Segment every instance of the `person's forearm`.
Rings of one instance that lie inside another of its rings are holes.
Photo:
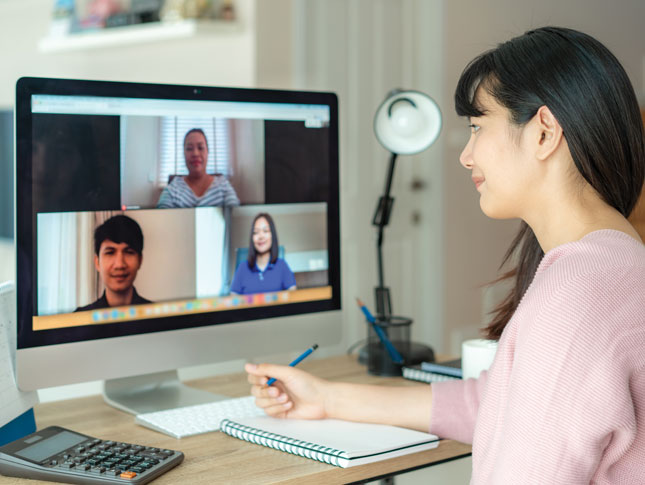
[[[428,432],[430,423],[432,392],[430,385],[422,385],[406,387],[390,387],[331,382],[324,401],[328,417],[354,421],[386,424],[410,428]]]

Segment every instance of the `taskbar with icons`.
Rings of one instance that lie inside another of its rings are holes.
[[[321,287],[246,295],[232,295],[217,297],[209,297],[165,302],[149,303],[138,305],[105,308],[79,312],[51,315],[33,316],[33,331],[46,330],[84,325],[114,323],[153,318],[211,312],[255,307],[332,299],[332,286]]]

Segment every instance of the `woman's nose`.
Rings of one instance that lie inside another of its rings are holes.
[[[472,149],[471,145],[472,141],[472,136],[460,154],[459,160],[462,165],[463,166],[468,169],[472,169],[473,165],[472,153]]]

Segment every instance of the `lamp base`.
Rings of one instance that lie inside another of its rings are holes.
[[[373,375],[393,377],[402,375],[402,366],[394,363],[384,347],[377,343],[365,345],[360,349],[359,354],[358,362],[363,365],[368,365],[370,353],[372,356],[372,364],[376,359],[377,365],[368,366],[368,372]],[[404,365],[415,365],[424,362],[434,362],[435,358],[433,349],[427,345],[415,342],[409,342],[406,349],[399,351],[404,359]],[[397,347],[396,342],[392,343]]]

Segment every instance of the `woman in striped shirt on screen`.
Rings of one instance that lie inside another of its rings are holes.
[[[175,176],[162,193],[157,204],[157,208],[179,208],[205,206],[238,206],[240,202],[235,190],[227,179],[223,175],[217,174],[212,175],[205,172],[208,158],[208,145],[204,131],[196,127],[187,132],[184,139],[184,152],[187,168],[189,173],[185,176]]]

